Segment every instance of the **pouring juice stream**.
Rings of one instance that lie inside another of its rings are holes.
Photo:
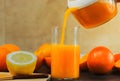
[[[67,21],[69,16],[71,12],[77,10],[77,8],[70,8],[68,9],[67,9],[64,15],[64,19],[62,27],[62,32],[60,42],[61,45],[64,44],[65,33]]]

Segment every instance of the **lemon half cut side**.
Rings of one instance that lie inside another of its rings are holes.
[[[7,55],[6,61],[9,72],[14,75],[18,75],[25,74],[23,75],[32,74],[33,73],[35,68],[37,59],[35,55],[33,53],[25,51],[15,51],[17,52],[13,52]]]

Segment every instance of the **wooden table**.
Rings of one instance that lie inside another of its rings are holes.
[[[1,80],[4,81],[46,81],[48,79],[46,78],[44,79],[22,79],[10,80]]]
[[[111,71],[113,72],[103,75],[98,75],[91,73],[87,71],[88,72],[80,72],[80,78],[76,80],[64,80],[67,81],[120,81],[120,72],[116,71]],[[62,80],[46,80],[49,81],[64,81]]]
[[[120,73],[116,72],[114,72],[104,75],[96,75],[89,72],[81,72],[80,77],[78,80],[64,80],[67,81],[120,81]],[[51,80],[47,78],[41,78],[43,79],[37,78],[39,79],[21,79],[7,80],[2,80],[5,81],[64,81],[62,80]]]
[[[46,79],[41,79],[37,78],[39,79],[22,79],[10,80],[1,80],[4,81],[46,81],[48,79],[44,78]]]
[[[111,71],[113,72],[103,75],[97,75],[87,71],[85,72],[80,72],[80,78],[77,80],[64,80],[67,81],[120,81],[120,72],[115,70]],[[51,80],[47,78],[38,78],[36,79],[21,79],[7,80],[2,80],[5,81],[64,81],[62,80]],[[50,73],[50,69],[45,67],[42,68],[37,72]]]

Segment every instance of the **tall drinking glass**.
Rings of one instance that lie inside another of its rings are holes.
[[[75,79],[79,78],[79,68],[80,52],[80,47],[78,43],[79,41],[79,27],[72,27],[74,28],[67,27],[65,32],[62,32],[62,28],[55,27],[54,29],[53,27],[52,36],[52,52],[51,67],[51,77],[54,79],[59,79],[63,80],[68,79]],[[63,35],[64,34],[63,38],[61,35]]]

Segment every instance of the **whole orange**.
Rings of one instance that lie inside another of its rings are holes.
[[[103,46],[99,46],[91,50],[88,56],[87,64],[90,71],[97,74],[105,74],[111,71],[114,65],[114,56],[112,52],[107,48]]]
[[[51,45],[47,43],[43,44],[39,47],[38,47],[37,51],[36,49],[34,53],[37,55],[41,54],[42,55],[45,57],[51,56]]]
[[[41,45],[37,48],[39,49],[34,50],[36,51],[34,52],[37,57],[37,62],[35,71],[37,71],[40,67],[45,59],[45,57],[50,57],[51,55],[51,45],[47,43]]]
[[[13,44],[5,44],[1,46],[3,47],[10,51],[10,52],[19,51],[20,49],[17,45]]]
[[[8,71],[6,61],[6,57],[8,53],[9,55],[10,50],[9,52],[6,48],[0,47],[0,71],[4,72],[2,71]]]

